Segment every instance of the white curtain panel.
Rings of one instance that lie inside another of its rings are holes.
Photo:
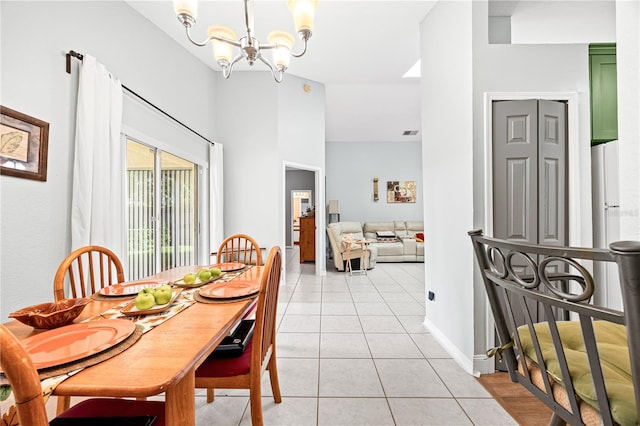
[[[223,145],[216,142],[210,146],[209,150],[210,158],[209,160],[210,182],[210,248],[211,252],[216,251],[219,247],[223,240],[224,233],[223,190]]]
[[[100,245],[111,249],[122,260],[126,254],[124,231],[124,145],[121,141],[121,134],[123,95],[120,81],[112,76],[94,57],[85,54],[80,69],[77,109],[74,163],[73,168],[71,243],[72,250],[88,245]]]

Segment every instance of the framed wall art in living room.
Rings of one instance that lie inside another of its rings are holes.
[[[46,181],[47,173],[47,163],[49,123],[0,105],[0,174],[5,175],[41,181]]]
[[[416,203],[416,181],[387,181],[387,203]]]

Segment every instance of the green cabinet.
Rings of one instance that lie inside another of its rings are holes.
[[[618,139],[617,104],[616,44],[591,44],[589,48],[590,86],[591,114],[591,144],[594,145]]]

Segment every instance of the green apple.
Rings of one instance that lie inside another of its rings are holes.
[[[220,269],[216,267],[213,267],[209,269],[210,272],[212,277],[215,278],[221,275],[221,271]]]
[[[209,269],[203,268],[204,269],[200,269],[197,273],[197,277],[203,282],[209,281],[210,280],[212,275]]]
[[[159,305],[163,305],[169,302],[173,295],[171,287],[167,284],[165,284],[156,288],[154,292],[155,303]]]
[[[195,283],[197,276],[196,278],[196,274],[190,273],[188,273],[184,275],[183,280],[185,284],[191,284]]]
[[[154,290],[150,288],[143,288],[138,294],[135,299],[135,305],[138,310],[145,310],[153,307],[155,303]]]

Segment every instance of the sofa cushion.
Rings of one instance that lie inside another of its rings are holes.
[[[407,221],[405,222],[406,228],[406,236],[413,238],[416,237],[417,232],[418,233],[424,233],[424,222],[422,221]],[[424,240],[424,236],[420,239]]]
[[[374,243],[377,248],[377,255],[379,259],[382,256],[402,256],[404,253],[404,244],[398,240],[397,242],[379,243]]]
[[[361,238],[363,238],[362,225],[358,222],[340,222],[341,226],[341,230],[342,234],[354,234],[354,237]]]
[[[377,231],[389,231],[394,232],[395,230],[393,222],[365,222],[362,227],[363,232],[365,237],[369,239],[377,239]]]
[[[404,238],[403,240],[402,238],[403,248],[403,254],[406,255],[412,256],[416,256],[417,250],[417,243],[415,239],[411,238]]]
[[[407,231],[405,221],[394,221],[394,228],[396,235],[400,238],[406,237],[407,235]]]
[[[363,239],[362,228],[360,222],[340,222],[329,224],[327,229],[332,245],[335,245],[334,250],[339,250],[342,254],[346,248],[342,243],[345,235],[351,235],[353,239]]]

